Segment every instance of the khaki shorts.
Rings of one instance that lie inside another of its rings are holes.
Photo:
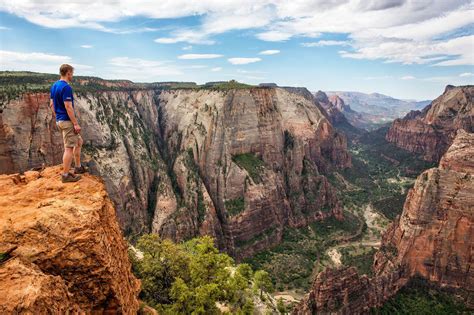
[[[79,142],[81,138],[80,134],[75,133],[73,123],[70,121],[58,121],[57,124],[58,128],[61,130],[65,147],[69,148],[78,146]]]

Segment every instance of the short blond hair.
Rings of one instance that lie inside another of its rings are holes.
[[[65,76],[69,71],[73,71],[74,69],[71,65],[67,64],[62,64],[59,71],[61,76]]]

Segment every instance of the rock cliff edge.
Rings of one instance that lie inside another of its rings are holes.
[[[125,242],[116,219],[115,210],[100,179],[87,174],[77,183],[64,184],[59,180],[60,168],[56,166],[38,172],[30,171],[23,174],[5,175],[0,176],[0,297],[0,313],[30,313],[37,314],[44,313],[89,312],[135,314],[139,306],[137,295],[140,287],[139,281],[133,276]]]

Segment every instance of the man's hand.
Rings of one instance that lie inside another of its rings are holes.
[[[79,124],[74,124],[74,130],[76,134],[79,134],[81,132],[81,128]]]

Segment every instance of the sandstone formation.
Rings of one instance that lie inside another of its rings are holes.
[[[41,171],[30,171],[22,175],[0,175],[0,250],[2,257],[0,264],[0,314],[88,313],[111,313],[136,314],[139,305],[137,297],[140,286],[139,282],[132,274],[127,252],[127,246],[116,220],[114,207],[108,197],[103,183],[94,176],[86,175],[77,183],[63,184],[60,180],[60,167],[51,167]]]
[[[341,216],[341,210],[333,189],[324,175],[336,167],[341,168],[350,166],[350,159],[346,151],[346,139],[335,131],[327,119],[315,104],[309,92],[295,91],[279,88],[253,88],[227,91],[183,90],[164,92],[159,95],[160,127],[159,139],[163,145],[164,156],[175,160],[173,168],[179,192],[177,197],[162,198],[167,211],[160,211],[153,223],[153,231],[166,235],[174,235],[178,238],[195,233],[197,227],[201,233],[213,235],[220,241],[220,247],[237,256],[248,255],[280,242],[284,226],[303,226],[314,220],[319,220],[331,215]],[[177,206],[178,210],[169,211],[169,204]],[[201,214],[200,206],[206,210]],[[196,209],[193,214],[189,209]]]
[[[356,135],[361,133],[361,130],[357,128],[363,128],[364,124],[359,121],[363,120],[362,115],[354,111],[348,106],[344,102],[340,97],[336,95],[332,95],[329,97],[323,91],[319,91],[314,94],[315,99],[326,112],[329,120],[333,126],[342,131],[349,137]]]
[[[396,119],[391,126],[385,138],[399,147],[414,153],[420,154],[425,160],[429,161],[438,162],[451,144],[456,134],[456,130],[463,129],[469,132],[474,132],[474,107],[473,102],[474,86],[461,86],[459,87],[447,86],[444,93],[421,111],[413,111],[408,114],[402,119]]]
[[[110,81],[88,78],[75,83],[75,101],[76,111],[83,128],[84,156],[93,171],[104,179],[110,197],[116,206],[119,223],[126,235],[134,237],[146,232],[155,232],[175,240],[186,239],[197,235],[208,234],[216,237],[220,248],[238,257],[249,255],[279,242],[285,226],[304,226],[309,222],[333,215],[342,218],[341,208],[332,187],[325,176],[334,169],[351,166],[345,137],[334,129],[325,112],[306,89],[269,87],[235,89],[193,88],[171,88],[174,84],[134,84],[127,81]],[[60,163],[62,151],[61,138],[56,128],[49,106],[48,93],[27,93],[23,92],[1,105],[0,122],[0,172],[9,173],[22,171],[35,167]]]
[[[413,188],[409,191],[402,214],[388,229],[383,236],[381,249],[375,254],[373,268],[376,277],[358,276],[354,267],[335,270],[329,269],[319,274],[313,284],[310,294],[295,310],[294,314],[311,314],[332,312],[342,314],[358,314],[368,312],[370,308],[382,305],[388,298],[392,296],[413,277],[421,277],[436,285],[447,288],[462,289],[474,296],[473,246],[474,242],[474,134],[460,130],[450,148],[443,158],[440,167],[427,170],[418,177]]]

